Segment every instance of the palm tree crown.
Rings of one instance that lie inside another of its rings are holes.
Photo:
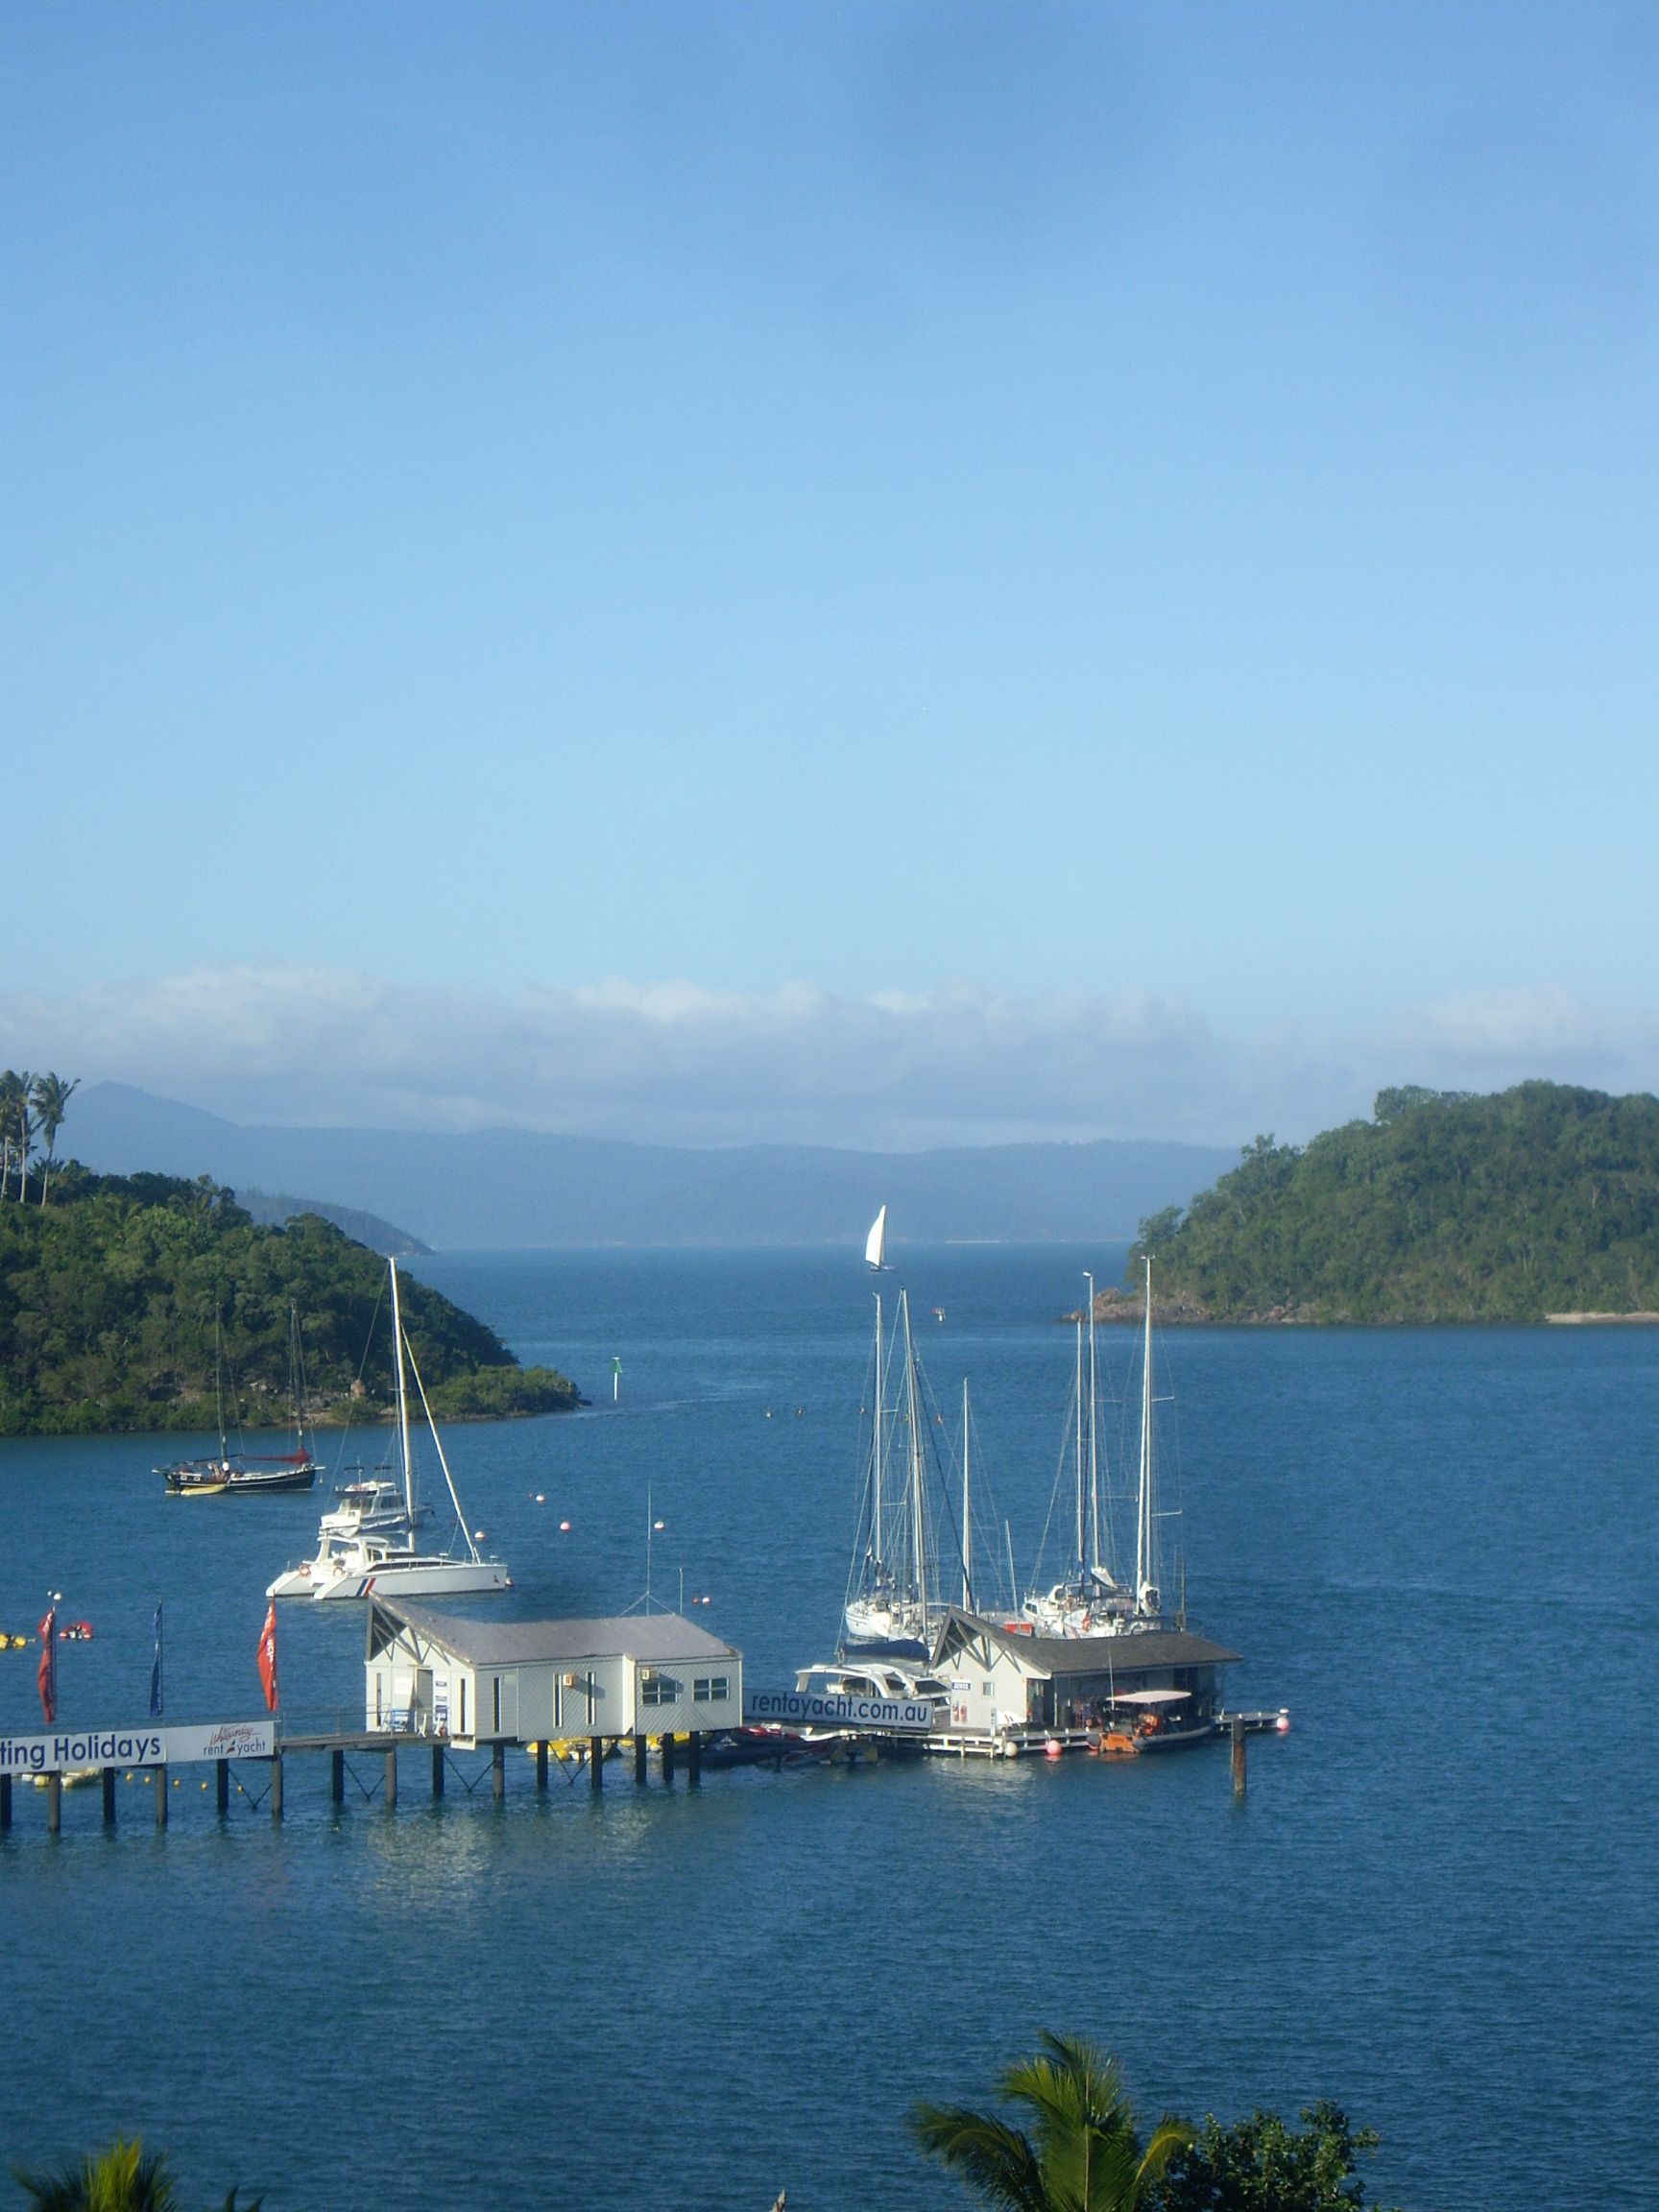
[[[1145,2189],[1160,2176],[1169,2160],[1192,2140],[1192,2129],[1166,2115],[1142,2150],[1117,2062],[1089,2040],[1043,2033],[1041,2052],[1008,2066],[998,2084],[1001,2096],[1030,2121],[1028,2135],[994,2113],[920,2104],[911,2113],[911,2127],[925,2151],[957,2172],[986,2202],[1009,2212],[1133,2212]]]

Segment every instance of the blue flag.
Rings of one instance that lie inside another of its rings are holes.
[[[150,1716],[157,1719],[163,1714],[163,1625],[162,1605],[158,1602],[156,1607],[154,1621],[154,1655],[150,1697]]]

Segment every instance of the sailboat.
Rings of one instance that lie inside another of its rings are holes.
[[[887,1206],[883,1202],[867,1235],[865,1253],[866,1262],[873,1272],[889,1272],[885,1259]]]
[[[1102,1510],[1098,1369],[1096,1360],[1094,1278],[1088,1275],[1087,1319],[1078,1316],[1074,1418],[1070,1431],[1072,1555],[1064,1577],[1047,1589],[1029,1595],[1021,1615],[1036,1634],[1064,1638],[1111,1635],[1163,1625],[1159,1531],[1153,1420],[1151,1262],[1145,1267],[1134,1579],[1128,1584],[1116,1571],[1110,1509]]]
[[[228,1451],[224,1406],[224,1357],[220,1317],[215,1317],[215,1385],[220,1448],[217,1458],[185,1459],[158,1469],[171,1495],[195,1497],[240,1493],[282,1492],[311,1488],[321,1469],[306,1439],[303,1371],[297,1309],[290,1305],[290,1366],[295,1447],[289,1454],[261,1455]]]
[[[859,1537],[844,1612],[841,1652],[914,1658],[926,1656],[931,1627],[941,1611],[936,1589],[928,1465],[933,1454],[930,1426],[924,1412],[925,1386],[912,1339],[907,1291],[901,1290],[895,1334],[902,1349],[898,1386],[891,1407],[886,1401],[892,1363],[883,1337],[882,1300],[877,1296],[874,1418]]]
[[[266,1591],[270,1598],[307,1597],[318,1599],[489,1594],[513,1587],[505,1561],[481,1555],[470,1533],[411,1346],[402,1328],[397,1263],[389,1259],[402,1510],[397,1511],[384,1482],[362,1483],[342,1494],[343,1505],[323,1517],[317,1554],[276,1578]],[[426,1511],[418,1499],[407,1379],[411,1373],[455,1513],[456,1539],[443,1551],[420,1550],[415,1528]]]

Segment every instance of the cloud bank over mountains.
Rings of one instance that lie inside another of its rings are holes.
[[[685,981],[532,987],[514,994],[408,985],[332,967],[227,965],[58,995],[0,993],[0,1062],[132,1084],[245,1121],[460,1132],[502,1126],[690,1146],[775,1142],[902,1150],[968,1144],[1119,1138],[1235,1144],[1264,1129],[1293,1141],[1368,1110],[1376,1088],[1403,1081],[1486,1091],[1537,1075],[1616,1091],[1651,1088],[1659,1074],[1659,1014],[1597,1008],[1560,989],[1471,994],[1406,1009],[1365,1033],[1317,1039],[1293,1026],[1253,1035],[1228,1034],[1188,1003],[1131,991],[1016,997],[969,984],[854,997],[798,982],[757,996],[714,991]]]

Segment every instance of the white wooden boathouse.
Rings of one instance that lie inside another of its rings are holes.
[[[481,1743],[708,1734],[742,1723],[742,1658],[734,1647],[676,1613],[643,1612],[615,1618],[512,1621],[465,1619],[410,1604],[373,1599],[367,1630],[365,1726],[372,1731],[406,1732],[469,1747]]]

